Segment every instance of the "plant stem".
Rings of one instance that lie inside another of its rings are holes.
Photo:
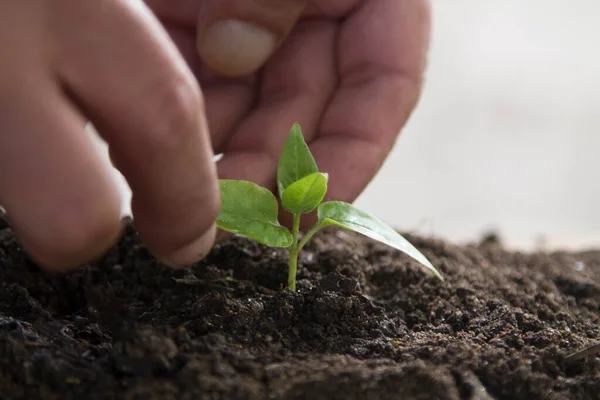
[[[293,242],[289,249],[289,260],[288,283],[289,290],[296,291],[296,279],[298,258],[300,249],[298,245],[298,240],[300,220],[300,214],[294,214],[293,219],[293,228],[292,232]]]
[[[316,225],[310,230],[310,231],[305,234],[303,238],[300,242],[297,247],[299,252],[306,244],[316,233],[327,225],[328,224],[320,223]]]
[[[295,249],[290,249],[289,256],[290,254],[289,263],[288,288],[293,291],[296,291],[296,283],[297,265],[299,252]]]
[[[326,223],[319,223],[309,230],[304,236],[300,242],[298,242],[300,219],[300,214],[294,214],[293,219],[293,228],[292,233],[293,241],[292,245],[288,248],[289,254],[288,288],[294,292],[296,289],[296,281],[297,269],[299,254],[302,249],[306,244],[316,233],[327,225]]]
[[[297,247],[298,245],[299,228],[300,224],[300,214],[294,214],[293,217],[293,225],[292,234],[293,240],[292,247]]]

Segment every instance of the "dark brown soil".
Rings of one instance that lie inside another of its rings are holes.
[[[237,238],[216,248],[203,262],[185,271],[171,271],[157,264],[140,243],[131,229],[121,243],[100,261],[68,276],[38,271],[16,243],[8,228],[0,229],[0,399],[362,399],[600,399],[600,360],[595,353],[578,360],[564,360],[567,355],[600,342],[600,251],[575,254],[521,254],[504,251],[492,237],[477,245],[459,247],[436,240],[408,237],[441,270],[447,281],[439,282],[409,258],[385,246],[338,229],[317,235],[301,257],[299,293],[279,290],[287,275],[286,253]]]

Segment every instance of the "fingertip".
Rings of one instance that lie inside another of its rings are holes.
[[[162,263],[168,267],[174,269],[184,269],[203,259],[210,251],[215,242],[217,229],[216,224],[212,224],[208,230],[203,235],[189,243],[165,256],[158,258]]]
[[[41,268],[47,271],[62,273],[70,272],[81,268],[90,263],[98,260],[112,247],[116,244],[123,234],[125,227],[125,223],[119,223],[118,218],[112,218],[97,224],[75,229],[67,228],[61,232],[57,228],[55,239],[46,241],[42,244],[33,243],[23,232],[17,229],[15,233],[19,238],[24,237],[21,241],[30,258]]]

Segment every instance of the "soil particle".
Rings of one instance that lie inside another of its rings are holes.
[[[0,399],[407,399],[600,399],[600,359],[597,352],[580,353],[584,357],[566,357],[600,343],[600,251],[521,254],[504,250],[496,237],[466,247],[409,235],[409,239],[440,269],[446,280],[442,283],[405,255],[358,235],[335,230],[320,233],[308,244],[300,259],[298,293],[281,290],[287,278],[287,256],[285,250],[271,249],[237,237],[215,248],[205,260],[184,271],[172,271],[160,265],[150,256],[133,229],[102,259],[70,274],[54,274],[38,270],[16,242],[8,226],[0,227]]]

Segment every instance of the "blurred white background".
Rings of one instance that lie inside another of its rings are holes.
[[[375,213],[400,230],[441,237],[455,243],[476,240],[487,230],[494,229],[509,247],[528,250],[536,247],[557,248],[579,248],[600,245],[600,71],[600,2],[593,0],[433,0],[434,28],[427,81],[422,100],[381,172],[358,200],[356,205]]]
[[[542,245],[548,248],[564,248],[600,246],[600,48],[600,3],[596,0],[433,0],[434,28],[427,81],[422,100],[381,172],[355,204],[384,216],[400,230],[442,237],[455,243],[476,239],[487,229],[496,229],[510,247],[529,249]]]

